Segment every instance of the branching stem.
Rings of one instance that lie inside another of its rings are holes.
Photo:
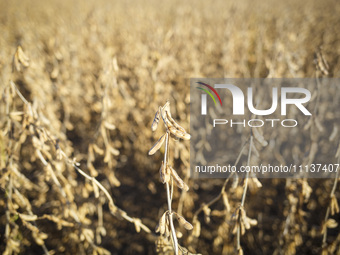
[[[169,214],[168,214],[170,225],[172,236],[173,245],[175,250],[175,254],[178,255],[178,242],[175,229],[173,222],[172,207],[171,208],[172,196],[172,188],[170,192],[170,187],[169,182],[166,182],[167,201],[168,205],[168,210]],[[169,138],[169,131],[167,131],[165,140],[165,144],[164,163],[164,167],[167,167],[168,162],[168,158]],[[171,176],[171,180],[172,182],[172,178]]]

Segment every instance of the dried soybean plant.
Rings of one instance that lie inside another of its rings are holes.
[[[22,246],[16,237],[27,228],[32,234],[32,242],[29,237],[22,239],[26,245],[33,242],[42,248],[45,254],[53,253],[46,241],[52,234],[41,230],[37,221],[49,221],[54,222],[59,230],[63,229],[64,235],[69,235],[70,239],[97,254],[110,254],[110,252],[99,245],[101,241],[100,235],[105,236],[106,230],[103,224],[103,214],[102,205],[106,197],[111,214],[120,219],[124,219],[134,224],[137,232],[141,230],[150,233],[150,229],[142,223],[140,219],[131,217],[124,211],[115,205],[112,197],[104,186],[98,180],[81,169],[75,158],[69,158],[69,148],[63,149],[62,143],[45,124],[50,123],[36,103],[31,103],[23,96],[14,82],[10,81],[9,85],[5,87],[1,94],[4,104],[0,104],[0,111],[3,115],[3,130],[0,134],[0,167],[3,173],[0,179],[0,188],[6,192],[6,198],[2,204],[6,204],[6,223],[4,236],[6,241],[4,254],[21,253]],[[98,226],[95,234],[86,215],[97,209],[90,203],[84,203],[84,206],[77,204],[75,197],[75,180],[71,178],[73,174],[68,166],[72,167],[90,183],[86,183],[83,192],[87,189],[91,190],[100,204],[98,208]],[[34,152],[31,156],[31,164],[42,165],[43,170],[35,184],[26,176],[30,174],[28,164],[22,166],[23,157],[20,153],[25,146],[29,146]],[[52,204],[59,205],[58,209],[54,209],[52,213],[48,213],[43,210],[38,210],[45,202],[50,183],[57,189],[51,189],[56,199]],[[100,190],[105,195],[100,197]],[[60,244],[61,248],[65,249],[64,244]],[[33,194],[37,194],[35,198]]]
[[[237,237],[235,247],[228,247],[228,252],[232,253],[243,254],[243,250],[241,246],[241,238],[252,226],[256,226],[258,224],[257,220],[248,217],[245,208],[245,200],[249,185],[258,189],[263,186],[254,173],[247,172],[243,179],[243,189],[240,203],[236,207],[231,215],[232,209],[229,200],[226,188],[229,181],[233,178],[231,189],[236,189],[238,186],[240,178],[237,173],[233,173],[225,180],[220,192],[217,196],[208,202],[202,204],[200,208],[195,213],[193,218],[194,230],[190,240],[193,240],[199,237],[201,230],[201,224],[197,216],[203,211],[205,222],[210,223],[210,216],[224,217],[225,219],[224,223],[219,226],[218,232],[228,232],[225,230],[230,229],[232,234]],[[233,166],[237,166],[248,144],[247,166],[251,166],[253,161],[257,159],[259,153],[254,143],[254,138],[261,146],[265,147],[268,143],[257,128],[251,128],[251,134],[241,148],[241,149]],[[212,209],[212,206],[217,203],[222,198],[224,209],[220,211]],[[222,239],[223,234],[214,240],[215,245],[219,244],[224,241]]]
[[[334,181],[331,192],[329,198],[329,204],[327,208],[326,214],[323,222],[321,230],[321,234],[323,235],[322,242],[322,255],[333,254],[337,248],[337,245],[339,245],[339,240],[337,239],[334,243],[328,244],[327,243],[327,233],[328,229],[334,228],[338,227],[338,223],[335,219],[331,218],[330,217],[340,212],[339,206],[335,193],[338,185],[339,177],[339,171],[337,171],[335,176]],[[340,164],[340,142],[339,142],[337,151],[335,156],[337,159],[337,164]]]
[[[160,179],[162,183],[166,185],[167,198],[168,210],[162,215],[156,228],[156,232],[160,232],[160,236],[157,242],[157,252],[166,251],[163,246],[164,244],[169,244],[171,240],[175,254],[191,254],[188,250],[178,244],[176,232],[173,221],[173,217],[175,217],[181,225],[188,230],[192,230],[193,226],[180,215],[172,210],[172,200],[174,188],[174,181],[178,187],[183,190],[188,191],[189,187],[180,177],[176,171],[169,163],[169,147],[170,137],[177,139],[189,140],[190,136],[172,117],[170,111],[170,103],[168,100],[163,107],[160,107],[156,113],[151,127],[152,131],[156,131],[160,119],[161,118],[166,129],[166,131],[153,146],[147,154],[152,155],[161,148],[161,147],[165,141],[164,157],[160,169]],[[165,246],[170,250],[169,246]]]

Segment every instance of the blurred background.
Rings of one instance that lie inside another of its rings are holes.
[[[0,253],[7,254],[173,254],[154,231],[160,217],[167,209],[165,187],[159,180],[159,170],[163,153],[148,156],[148,151],[164,131],[162,125],[154,134],[150,127],[156,111],[169,99],[171,111],[175,120],[189,132],[190,77],[203,77],[262,78],[269,77],[340,77],[340,3],[334,0],[318,1],[220,1],[102,1],[37,1],[12,1],[0,0],[0,198]],[[244,208],[248,216],[258,222],[241,236],[241,244],[244,254],[339,254],[340,241],[338,200],[340,195],[336,179],[275,179],[259,180],[263,185],[250,184]],[[243,190],[243,182],[226,184],[227,201],[221,198],[201,211],[196,211],[220,194],[224,179],[195,180],[189,179],[189,141],[171,142],[170,160],[173,166],[191,188],[187,193],[175,188],[172,207],[194,225],[194,231],[188,231],[176,224],[180,243],[192,253],[211,254],[235,254],[236,250],[233,216],[240,203]],[[297,151],[303,158],[331,146],[333,163],[337,162],[339,112],[331,116],[337,124],[321,129],[315,121],[310,124],[310,145]],[[112,215],[104,192],[97,193],[96,186],[77,171],[70,162],[73,158],[80,163],[79,167],[90,176],[94,177],[109,191],[115,205],[135,220],[119,219],[123,212]],[[248,133],[230,138],[230,144],[240,144],[237,156]],[[138,229],[139,220],[150,229],[150,233]],[[240,160],[247,161],[247,147]],[[339,87],[333,87],[330,93],[339,93]],[[272,152],[266,151],[265,157],[270,159]]]

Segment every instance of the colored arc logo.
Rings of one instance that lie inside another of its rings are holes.
[[[205,86],[215,93],[215,94],[218,98],[221,105],[222,107],[222,102],[220,97],[216,90],[211,86],[202,82],[196,82],[199,84]],[[203,88],[199,87],[195,87],[198,89],[202,90],[208,94],[209,94],[209,95],[213,100],[216,106],[216,101],[212,94],[207,90]]]

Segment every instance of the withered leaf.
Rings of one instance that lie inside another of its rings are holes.
[[[164,166],[163,160],[160,168],[160,177],[161,181],[163,184],[170,181],[170,173],[169,168],[168,166]]]
[[[174,170],[170,165],[170,170],[171,174],[174,179],[176,183],[179,188],[184,190],[187,191],[189,190],[189,188],[187,184],[183,181],[177,173],[176,170]]]
[[[166,230],[166,219],[167,211],[164,213],[163,213],[162,217],[160,219],[158,224],[156,228],[156,233],[158,233],[158,231],[161,235],[165,235],[164,234]]]
[[[158,111],[156,113],[153,121],[151,126],[151,130],[154,131],[157,129],[160,117],[161,109],[161,107],[159,107]]]
[[[159,138],[159,139],[153,146],[149,151],[148,153],[149,155],[153,155],[156,151],[158,151],[164,142],[166,137],[166,134],[164,134],[164,135]]]
[[[193,228],[193,227],[189,222],[184,219],[184,217],[175,212],[172,213],[176,216],[176,218],[181,225],[188,230],[192,230]]]
[[[185,140],[190,140],[191,137],[190,134],[189,134],[185,132],[180,131],[180,130],[173,126],[169,126],[168,128],[171,133],[177,137],[182,139]]]

